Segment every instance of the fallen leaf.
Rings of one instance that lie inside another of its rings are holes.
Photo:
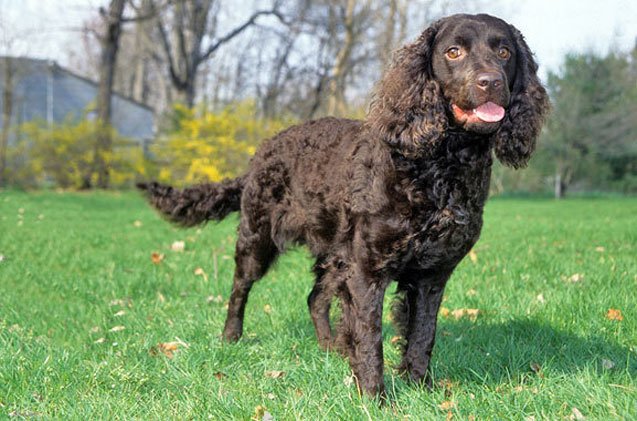
[[[19,411],[15,410],[7,414],[9,418],[18,418],[22,419],[33,418],[37,418],[42,417],[42,413],[27,410],[25,411]]]
[[[545,303],[545,299],[543,295],[544,294],[538,294],[536,298],[538,302],[542,303],[543,304]]]
[[[595,249],[596,252],[603,253],[605,250],[606,249],[602,246],[597,246]]]
[[[466,314],[470,319],[471,321],[475,321],[480,311],[477,309],[466,309]]]
[[[451,421],[453,418],[453,413],[450,411],[448,411],[446,417],[446,421]]]
[[[450,312],[450,310],[449,309],[445,307],[441,307],[439,310],[439,313],[441,317],[445,317],[445,318],[449,316]]]
[[[401,341],[402,337],[400,336],[394,336],[390,339],[390,343],[392,344],[396,344]]]
[[[353,374],[349,376],[347,376],[345,377],[343,381],[343,382],[346,387],[350,387],[354,384],[355,380],[355,378]]]
[[[113,317],[120,317],[126,314],[126,311],[125,310],[121,310],[119,311],[113,315],[115,316]]]
[[[470,289],[466,292],[466,296],[470,297],[475,296],[477,295],[477,291],[474,289]]]
[[[155,346],[151,348],[149,352],[153,356],[159,355],[160,353],[171,359],[174,357],[174,353],[179,349],[180,343],[178,342],[169,342],[165,343],[159,343]]]
[[[139,220],[135,220],[133,223],[133,226],[137,228],[138,228],[142,227],[143,223]]]
[[[277,397],[276,396],[275,394],[270,392],[266,396],[268,399],[273,400]]]
[[[199,267],[194,270],[194,274],[197,276],[202,276],[207,283],[208,281],[208,277],[204,270],[200,267]]]
[[[223,302],[223,297],[220,295],[214,296],[210,295],[212,296],[208,296],[206,301],[207,301],[208,304],[215,303],[219,303]]]
[[[162,303],[165,303],[166,300],[164,295],[160,292],[158,292],[157,295],[158,300]]]
[[[95,344],[100,344],[105,342],[107,340],[103,337],[100,338],[94,341]]]
[[[151,261],[155,264],[160,264],[163,260],[164,259],[164,255],[156,252],[153,252],[151,255]]]
[[[251,419],[255,421],[263,421],[263,417],[264,418],[267,411],[265,407],[261,405],[257,405],[259,406],[255,407],[255,411],[253,416]]]
[[[118,325],[120,326],[115,326],[110,329],[109,328],[109,332],[117,332],[125,330],[125,326]]]
[[[465,310],[463,309],[456,309],[451,312],[451,313],[456,320],[458,320],[464,316],[465,312]]]
[[[265,372],[265,376],[273,379],[278,379],[284,377],[285,373],[284,371],[276,370],[270,370],[272,371],[267,371]]]
[[[606,315],[606,318],[610,320],[621,321],[623,320],[623,316],[621,312],[621,310],[610,308],[612,309],[609,309]]]
[[[185,242],[183,241],[176,241],[171,244],[171,250],[177,252],[181,252],[185,250]]]
[[[606,359],[602,359],[601,362],[603,368],[609,370],[614,368],[615,367],[615,363],[611,360]]]
[[[472,263],[477,263],[478,257],[476,252],[472,249],[469,253],[469,256]]]
[[[272,309],[271,305],[267,304],[265,304],[263,309],[266,314],[271,314],[272,310]]]
[[[466,316],[472,321],[475,321],[480,311],[479,309],[468,309],[462,308],[460,309],[456,309],[452,311],[451,312],[452,316],[457,320],[458,320]]]
[[[580,410],[575,407],[573,407],[572,410],[572,414],[569,418],[572,420],[576,420],[578,421],[585,420],[586,418],[581,412]]]
[[[266,411],[263,416],[261,421],[273,421],[274,419],[272,415],[268,412]]]
[[[216,372],[212,375],[218,380],[222,380],[222,379],[227,377],[226,374],[225,374],[221,372]]]
[[[540,364],[533,362],[531,362],[530,365],[531,370],[535,373],[540,377],[543,378],[544,376],[542,372],[542,368]]]
[[[571,275],[568,279],[570,282],[575,283],[582,281],[584,279],[584,275],[579,273],[574,273],[576,274]]]
[[[442,403],[438,405],[438,407],[440,410],[447,411],[455,407],[455,403],[452,401],[443,401]]]

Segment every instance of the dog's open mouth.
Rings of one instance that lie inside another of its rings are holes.
[[[473,123],[492,123],[501,121],[504,117],[505,113],[505,109],[501,106],[492,102],[487,102],[471,110],[464,110],[455,104],[452,104],[452,111],[457,122],[462,124]]]

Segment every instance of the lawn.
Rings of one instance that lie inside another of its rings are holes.
[[[312,286],[311,262],[304,249],[293,249],[285,255],[263,281],[256,284],[248,304],[244,338],[235,345],[220,341],[232,276],[236,217],[198,229],[180,230],[163,221],[134,193],[27,193],[0,191],[0,417],[37,417],[59,419],[388,419],[535,419],[637,419],[637,199],[573,199],[569,200],[491,199],[486,209],[482,238],[451,278],[443,305],[432,366],[436,385],[433,392],[402,380],[392,369],[399,359],[388,311],[384,313],[386,380],[391,404],[381,407],[374,400],[359,397],[344,358],[318,349],[305,300]]]

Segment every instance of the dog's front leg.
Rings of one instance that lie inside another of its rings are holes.
[[[364,393],[374,396],[384,396],[382,328],[382,312],[384,295],[387,283],[380,280],[371,280],[359,273],[347,278],[346,287],[348,291],[347,300],[343,303],[344,322],[348,324],[348,329],[351,335],[350,350],[350,364],[354,373],[359,389]]]
[[[446,275],[432,282],[431,278],[425,282],[421,281],[410,285],[402,298],[401,309],[403,321],[402,334],[406,342],[403,357],[399,369],[407,375],[413,381],[425,381],[430,388],[432,384],[428,371],[434,345],[438,311],[442,300],[445,283],[448,277]]]

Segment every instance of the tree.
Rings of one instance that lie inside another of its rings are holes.
[[[548,89],[553,100],[554,110],[548,122],[547,129],[542,143],[546,162],[552,166],[555,197],[562,197],[569,188],[578,183],[599,187],[607,187],[609,183],[637,174],[637,148],[634,143],[637,131],[637,74],[630,56],[612,52],[603,57],[591,53],[566,56],[561,74],[549,73]]]
[[[194,106],[195,96],[196,80],[201,64],[210,59],[218,49],[232,40],[257,23],[258,18],[264,16],[275,16],[283,22],[283,16],[278,12],[276,2],[271,9],[255,11],[242,23],[220,36],[216,34],[217,28],[215,15],[220,4],[214,0],[174,0],[166,13],[158,13],[156,21],[164,56],[167,62],[171,81],[176,93],[176,100],[190,107]],[[166,24],[166,16],[170,19],[170,24]],[[156,8],[154,1],[152,5]]]
[[[3,57],[0,62],[2,78],[1,82],[2,86],[2,129],[0,133],[0,188],[6,184],[5,173],[7,162],[7,154],[9,138],[11,126],[11,119],[13,112],[13,90],[15,75],[15,68],[11,57]]]
[[[123,13],[126,0],[111,0],[107,11],[100,9],[101,14],[105,21],[105,34],[100,38],[101,50],[101,57],[99,71],[99,79],[97,101],[97,116],[99,129],[94,151],[93,169],[97,174],[97,186],[106,189],[109,185],[109,170],[105,155],[112,151],[112,141],[111,132],[108,128],[111,121],[111,100],[113,89],[114,74],[123,20]],[[91,174],[87,174],[84,180],[84,188],[91,187]]]

